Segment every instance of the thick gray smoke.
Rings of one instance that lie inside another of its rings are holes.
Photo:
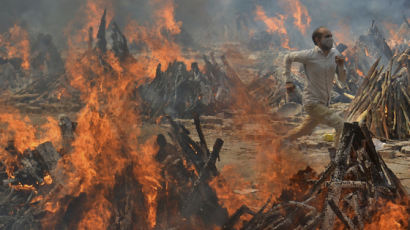
[[[182,21],[183,29],[199,43],[206,43],[223,42],[229,40],[238,40],[250,34],[241,30],[245,26],[252,31],[261,31],[265,29],[264,24],[255,20],[255,13],[256,5],[261,5],[269,16],[286,13],[277,1],[273,0],[174,0],[176,5],[175,14],[176,20]],[[410,1],[405,0],[301,0],[302,4],[306,6],[312,20],[309,28],[304,36],[293,26],[292,17],[288,17],[285,23],[290,37],[290,42],[297,46],[307,46],[312,29],[320,25],[324,25],[330,28],[338,29],[342,23],[348,25],[353,35],[357,36],[363,33],[369,26],[372,20],[379,22],[387,22],[400,25],[404,21],[404,17],[408,19],[410,15]],[[66,42],[64,34],[64,30],[73,18],[85,16],[80,13],[86,4],[87,0],[1,0],[0,15],[0,32],[6,31],[17,22],[33,33],[43,32],[51,34],[59,47],[64,47]],[[114,9],[106,9],[113,11],[114,19],[121,27],[125,26],[129,19],[135,19],[142,22],[149,20],[152,12],[152,5],[147,2],[151,0],[101,0]]]

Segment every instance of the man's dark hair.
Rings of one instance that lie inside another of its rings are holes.
[[[322,26],[321,26],[317,28],[313,31],[312,36],[312,40],[315,45],[317,45],[316,40],[315,42],[316,38],[318,38],[320,39],[322,37],[322,33],[321,31],[322,29],[326,29],[326,27]]]

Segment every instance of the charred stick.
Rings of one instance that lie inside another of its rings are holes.
[[[374,175],[378,181],[384,183],[384,185],[388,185],[387,179],[383,171],[380,163],[380,159],[379,155],[376,151],[369,132],[366,126],[362,125],[360,128],[365,140],[366,140],[365,145],[365,149],[371,161],[375,167],[378,173]]]
[[[224,225],[222,229],[224,230],[228,230],[233,229],[234,225],[235,225],[242,215],[247,214],[254,215],[256,214],[245,205],[242,205],[230,218],[226,224]]]
[[[336,215],[341,221],[345,226],[346,228],[351,229],[355,229],[355,228],[352,221],[343,213],[341,211],[338,207],[333,200],[329,200],[328,203],[331,208]]]
[[[210,173],[215,173],[215,171],[213,171],[213,167],[216,171],[215,163],[220,150],[221,149],[224,142],[220,139],[218,138],[215,143],[214,148],[208,160],[204,166],[201,170],[197,180],[194,183],[194,185],[191,194],[198,190],[199,186],[203,183],[207,183],[211,176],[216,176],[216,174],[211,175],[213,174]]]
[[[200,140],[201,149],[203,149],[204,150],[206,155],[204,156],[200,156],[204,159],[208,158],[210,154],[210,152],[207,146],[206,140],[202,131],[201,124],[200,126],[200,121],[198,113],[195,113],[193,114],[194,118],[194,122],[196,129],[197,132]]]
[[[178,124],[169,116],[164,116],[167,118],[171,125],[172,129],[172,133],[179,145],[182,149],[182,151],[187,160],[194,165],[198,173],[200,172],[203,166],[202,162],[203,162],[198,156],[195,151],[197,150],[195,142],[188,136],[187,130],[182,129],[182,127]]]
[[[350,206],[352,207],[356,215],[358,224],[360,229],[363,229],[364,227],[363,219],[361,210],[360,209],[357,196],[355,193],[349,201]]]
[[[208,160],[201,171],[201,174],[204,170],[204,173],[209,173],[209,171],[212,172],[213,176],[214,176],[218,175],[218,171],[215,166],[216,160],[220,158],[219,155],[221,149],[224,143],[222,139],[218,138],[217,139],[214,144],[212,153],[210,155]]]
[[[362,181],[337,181],[335,182],[327,182],[325,183],[326,187],[331,187],[333,186],[344,189],[346,188],[353,189],[366,189],[367,187],[367,183]]]
[[[336,164],[336,169],[331,182],[338,182],[342,181],[346,170],[347,165],[347,156],[349,156],[354,142],[356,138],[358,126],[357,124],[353,124],[345,123],[342,137],[341,144],[336,154],[335,162]],[[330,203],[331,199],[334,202],[339,202],[341,191],[341,187],[334,186],[330,186],[329,191],[327,195],[326,201],[324,209],[325,214],[324,219],[322,226],[322,229],[333,229],[334,221],[335,215],[334,217],[334,212],[331,211]]]
[[[265,209],[271,201],[272,197],[272,195],[271,195],[262,207],[258,212],[254,214],[254,216],[243,228],[243,229],[247,229],[249,226],[253,226],[253,224],[257,222],[259,219],[261,215]],[[272,212],[268,213],[270,214],[274,213]],[[277,213],[280,214],[280,213],[281,212]]]
[[[315,213],[317,212],[316,208],[314,208],[314,207],[301,202],[292,201],[290,201],[286,203],[290,203],[288,204],[293,205],[300,208],[306,209],[312,212],[316,212]]]
[[[316,229],[319,224],[322,220],[324,216],[324,213],[323,212],[318,214],[317,213],[316,217],[309,221],[302,229],[303,230],[309,230]]]
[[[312,195],[318,191],[320,187],[323,183],[331,174],[334,170],[335,169],[335,165],[333,161],[332,161],[321,175],[320,177],[315,183],[309,193],[305,196],[303,200],[305,200],[312,196]]]

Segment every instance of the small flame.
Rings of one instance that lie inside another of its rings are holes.
[[[36,188],[32,185],[23,185],[20,183],[16,185],[9,184],[9,188],[10,187],[16,190],[23,190],[32,191],[36,191]]]
[[[43,178],[45,184],[49,184],[48,185],[53,183],[52,177],[48,174]]]
[[[399,25],[390,22],[384,21],[383,24],[384,27],[387,31],[388,32],[386,41],[391,49],[393,49],[397,46],[401,44],[407,44],[407,46],[410,42],[406,39],[407,35],[409,32],[408,26],[406,25],[402,27],[399,27]]]
[[[276,17],[268,17],[265,12],[263,8],[259,5],[258,6],[257,4],[255,14],[256,12],[256,20],[259,20],[264,22],[267,28],[267,32],[272,33],[270,34],[277,33],[281,36],[282,42],[282,47],[288,49],[290,49],[289,44],[289,40],[286,28],[285,27],[284,23],[287,17],[286,15],[279,14],[278,13]]]
[[[364,48],[365,52],[365,54],[368,58],[370,56],[369,53],[368,49],[367,48],[367,47]]]
[[[54,213],[56,213],[60,208],[60,206],[58,202],[56,203],[50,202],[46,202],[44,206],[44,209],[49,212]]]
[[[0,35],[0,46],[7,48],[7,58],[21,58],[22,62],[21,66],[24,70],[28,70],[30,67],[30,45],[28,32],[19,26],[20,25],[15,24],[14,26],[10,28],[8,32],[8,36]]]
[[[344,20],[340,20],[336,27],[332,32],[335,38],[335,39],[338,43],[342,43],[348,46],[348,47],[352,47],[354,46],[352,37],[354,37],[352,33],[350,25],[351,23],[345,19]]]
[[[294,25],[298,28],[300,32],[304,35],[306,34],[306,31],[309,26],[311,21],[311,17],[309,15],[307,8],[298,0],[287,1],[281,0],[280,3],[286,11],[287,11],[293,16],[294,22],[293,20]]]
[[[357,74],[362,77],[366,77],[365,76],[362,71],[361,71],[358,69],[356,69]]]

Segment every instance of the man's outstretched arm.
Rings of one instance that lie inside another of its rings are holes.
[[[294,62],[299,62],[305,64],[312,54],[312,51],[310,50],[303,50],[301,51],[291,52],[286,55],[284,59],[285,70],[284,73],[287,82],[291,82],[292,81],[290,77],[291,69],[291,64]]]

